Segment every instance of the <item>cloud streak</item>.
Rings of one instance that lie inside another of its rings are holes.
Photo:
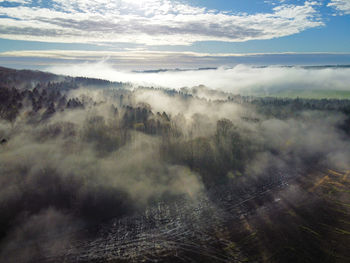
[[[16,1],[14,7],[7,7],[0,4],[1,25],[0,30],[0,37],[9,39],[72,43],[135,43],[147,45],[189,45],[198,41],[217,41],[240,42],[259,39],[271,39],[296,34],[310,28],[318,27],[323,25],[317,10],[318,3],[314,1],[305,1],[302,5],[284,4],[277,5],[268,13],[261,13],[251,14],[239,13],[235,14],[202,8],[178,1],[162,0],[149,0],[141,1],[129,0],[111,1],[101,0],[89,1],[81,0],[75,1],[54,0],[48,1],[30,2]]]
[[[99,63],[103,61],[116,69],[123,70],[144,70],[171,69],[177,68],[186,69],[193,69],[207,67],[216,67],[225,66],[232,67],[239,64],[258,65],[264,66],[271,65],[348,65],[350,60],[350,53],[247,53],[243,54],[233,53],[214,53],[180,52],[151,51],[137,50],[117,51],[97,51],[75,50],[33,50],[9,51],[0,53],[0,57],[4,66],[16,68],[26,65],[25,68],[40,69],[57,65],[61,65],[68,66],[73,64],[94,63]]]
[[[328,5],[329,7],[333,7],[335,9],[341,14],[346,14],[346,15],[350,14],[350,1],[346,0],[331,0],[329,4]]]

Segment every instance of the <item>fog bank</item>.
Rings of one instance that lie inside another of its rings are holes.
[[[216,69],[176,71],[144,72],[120,71],[115,69],[110,65],[104,62],[93,64],[79,64],[71,66],[58,66],[46,68],[49,71],[58,74],[106,79],[112,81],[130,82],[137,85],[162,87],[178,89],[185,87],[191,87],[199,85],[204,85],[212,89],[236,93],[253,94],[258,93],[264,95],[275,91],[292,90],[332,90],[349,91],[350,77],[350,68],[324,67],[313,68],[293,67],[280,67],[276,66],[262,67],[256,67],[244,65],[238,65],[232,68],[227,68],[223,67]]]

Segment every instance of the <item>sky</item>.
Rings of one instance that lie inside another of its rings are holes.
[[[272,64],[293,65],[350,64],[350,0],[194,0],[46,0],[0,0],[0,65],[18,68],[33,68],[44,69],[50,66],[83,63],[97,63],[105,61],[120,69],[190,68],[228,66],[240,64],[249,64],[268,65]]]

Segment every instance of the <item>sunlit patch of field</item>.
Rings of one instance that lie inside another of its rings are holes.
[[[348,178],[350,171],[339,171],[331,169],[327,169],[318,173],[321,178],[316,181],[310,191],[319,196],[319,198],[324,200],[328,209],[328,216],[333,218],[335,221],[331,224],[322,223],[320,227],[327,231],[326,243],[329,247],[329,249],[325,248],[330,257],[336,258],[338,262],[348,262],[349,258],[350,234],[350,181]]]
[[[349,180],[350,171],[338,171],[330,169],[321,172],[322,178],[317,180],[316,182],[310,190],[312,192],[318,190],[318,191],[322,191],[323,193],[327,192],[328,194],[328,198],[335,197],[340,197],[335,194],[339,192],[346,194],[346,193],[350,194],[350,178]],[[350,202],[350,196],[348,196],[349,200]],[[341,196],[344,198],[346,195]]]
[[[331,169],[316,169],[290,182],[288,187],[273,193],[275,197],[273,202],[264,203],[253,216],[248,217],[246,221],[241,222],[243,228],[249,233],[243,243],[237,243],[244,248],[248,242],[251,247],[249,262],[349,262],[350,254],[350,190],[349,171],[338,171]]]

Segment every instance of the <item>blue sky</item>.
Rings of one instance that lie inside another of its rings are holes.
[[[85,61],[108,59],[119,61],[127,61],[132,68],[132,61],[142,58],[151,58],[152,67],[160,67],[168,59],[185,59],[184,66],[191,58],[195,61],[199,58],[212,56],[219,66],[223,58],[236,58],[238,53],[242,57],[256,54],[287,53],[310,53],[307,58],[315,58],[314,53],[323,53],[319,55],[325,57],[325,53],[332,53],[332,60],[317,60],[317,63],[338,63],[333,54],[338,52],[339,64],[349,64],[350,44],[350,0],[235,0],[231,1],[223,0],[88,0],[51,0],[47,1],[37,0],[0,0],[0,65],[39,67],[51,63],[70,63],[74,60]],[[29,63],[31,57],[35,66]],[[316,64],[311,60],[308,64]]]

